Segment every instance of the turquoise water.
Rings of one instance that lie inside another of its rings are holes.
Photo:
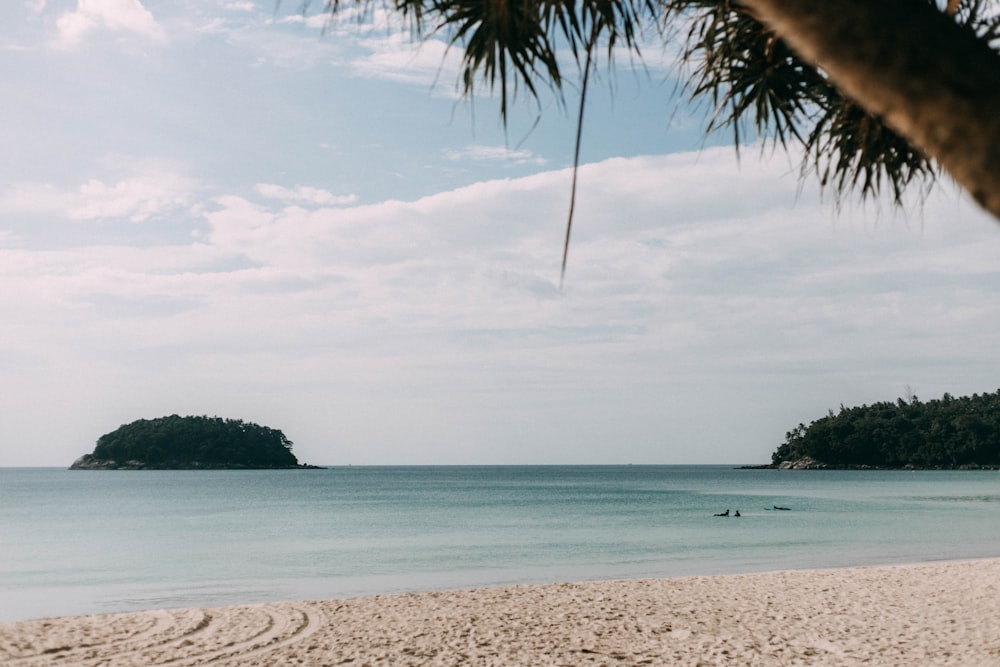
[[[285,599],[308,599],[506,584],[631,577],[661,577],[1000,556],[1000,473],[984,471],[796,471],[740,470],[725,466],[516,466],[512,467],[362,467],[283,471],[70,471],[59,469],[0,469],[0,622],[59,615],[185,606],[206,606]],[[714,518],[714,512],[740,509],[742,518]],[[791,511],[767,511],[774,505],[791,507]]]

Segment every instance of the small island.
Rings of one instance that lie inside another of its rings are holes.
[[[770,465],[746,467],[792,469],[1000,469],[1000,391],[994,393],[955,398],[946,393],[942,398],[923,402],[916,397],[847,408],[842,405],[836,415],[832,410],[825,416],[810,423],[808,427],[802,424],[786,434],[786,440],[775,451]]]
[[[134,421],[100,437],[92,453],[83,455],[70,466],[70,470],[139,470],[143,469],[166,470],[216,469],[297,469],[318,467],[299,463],[291,450],[292,442],[279,430],[240,420],[215,417],[172,415],[155,419]]]

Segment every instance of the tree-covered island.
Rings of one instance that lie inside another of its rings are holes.
[[[837,414],[832,411],[806,426],[802,424],[786,434],[786,439],[773,454],[771,468],[832,468],[959,469],[1000,468],[1000,389],[995,393],[956,398],[946,393],[942,398],[923,402],[916,397],[849,408],[842,406]]]
[[[224,419],[217,417],[172,415],[149,420],[141,419],[122,426],[98,439],[93,453],[82,456],[71,465],[71,469],[86,470],[187,469],[285,469],[318,467],[300,464],[291,450],[293,443],[279,430],[235,419]]]

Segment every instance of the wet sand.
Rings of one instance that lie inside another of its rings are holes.
[[[12,667],[63,665],[141,666],[236,665],[677,665],[966,665],[972,667],[1000,665],[1000,559],[910,565],[650,580],[631,580],[523,586],[305,602],[286,602],[203,609],[167,610],[35,620],[0,625],[0,664]]]

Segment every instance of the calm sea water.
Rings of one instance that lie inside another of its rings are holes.
[[[492,585],[632,577],[661,577],[1000,556],[1000,472],[783,471],[734,469],[726,466],[493,466],[487,467],[360,467],[286,471],[70,471],[59,469],[0,469],[0,621],[166,607],[207,606],[286,599],[308,599]],[[714,518],[714,512],[740,509],[742,518]],[[774,505],[790,507],[790,511],[766,510]]]

